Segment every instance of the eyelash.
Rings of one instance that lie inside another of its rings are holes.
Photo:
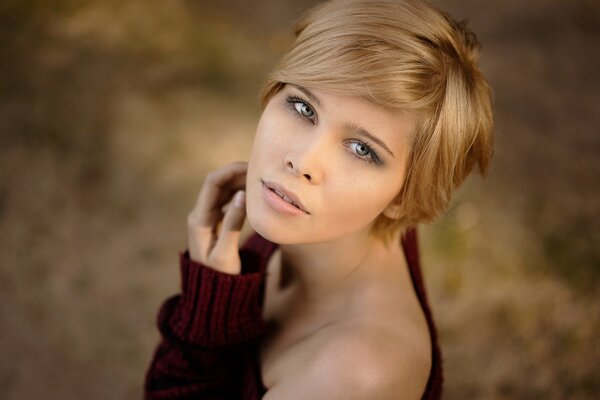
[[[352,156],[359,160],[378,165],[381,165],[382,163],[377,154],[373,149],[371,143],[363,141],[355,140],[351,142],[365,146],[369,152],[369,156],[361,156],[353,152],[349,152]],[[317,122],[310,118],[304,116],[295,109],[295,104],[301,103],[309,107],[313,112],[313,118],[316,114],[316,112],[309,102],[297,96],[289,96],[285,99],[294,115],[303,120],[307,120],[313,124]]]
[[[295,109],[295,104],[296,104],[300,103],[309,107],[313,112],[313,118],[316,114],[316,113],[314,109],[310,104],[309,102],[299,97],[295,96],[288,96],[286,100],[294,114],[298,117],[302,119],[308,119],[313,125],[316,121],[307,117],[304,116]]]
[[[382,163],[373,149],[371,144],[367,142],[359,141],[353,141],[350,143],[354,143],[359,144],[365,146],[368,150],[369,151],[369,155],[365,156],[361,156],[357,154],[354,152],[350,152],[351,155],[360,160],[361,160],[378,165],[381,165]]]

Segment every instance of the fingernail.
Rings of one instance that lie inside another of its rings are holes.
[[[242,208],[244,207],[245,199],[245,192],[242,190],[241,190],[237,192],[234,199],[234,204],[236,208]]]

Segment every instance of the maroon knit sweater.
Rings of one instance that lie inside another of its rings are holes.
[[[146,375],[145,399],[259,400],[267,392],[262,383],[258,349],[261,338],[266,334],[268,327],[262,315],[266,266],[269,258],[277,246],[256,234],[249,238],[240,251],[242,270],[241,275],[232,275],[220,272],[190,259],[188,252],[180,254],[182,293],[166,300],[158,314],[158,325],[162,338]],[[409,267],[413,285],[429,325],[432,347],[432,368],[422,400],[440,399],[442,388],[442,361],[436,331],[428,304],[420,269],[416,231],[413,227],[404,236],[401,242]]]

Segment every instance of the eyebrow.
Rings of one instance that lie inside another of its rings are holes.
[[[318,97],[313,93],[309,90],[304,87],[292,84],[291,86],[292,86],[297,89],[304,93],[308,98],[314,102],[319,106],[322,107],[322,105]]]
[[[393,153],[382,140],[378,138],[360,126],[355,124],[349,124],[348,127],[350,129],[355,133],[359,135],[367,138],[378,144],[380,146],[386,151],[393,157],[395,158],[395,155]]]
[[[347,129],[348,129],[359,135],[367,138],[371,140],[379,145],[393,157],[395,158],[394,154],[382,140],[378,138],[362,127],[353,123],[346,125]],[[307,97],[318,105],[318,106],[323,107],[318,97],[308,89],[304,87],[292,84],[291,86],[295,88],[304,93]]]

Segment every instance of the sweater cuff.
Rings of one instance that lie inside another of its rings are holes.
[[[253,272],[243,270],[242,274],[236,275],[221,272],[191,259],[188,250],[180,254],[180,263],[182,282],[182,293],[172,312],[168,323],[172,334],[187,343],[208,347],[232,346],[255,340],[266,332],[266,322],[261,315],[264,298],[265,270]],[[243,265],[257,265],[259,255],[247,249],[242,249],[239,254]]]

